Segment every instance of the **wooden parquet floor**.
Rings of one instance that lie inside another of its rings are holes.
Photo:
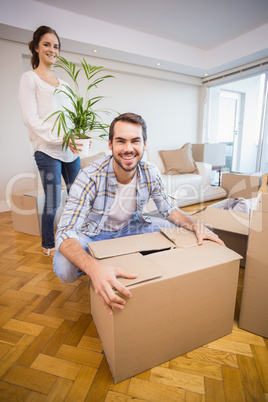
[[[237,328],[237,320],[240,306],[244,269],[240,273],[233,333],[218,340],[120,383],[114,385],[90,311],[90,302],[88,284],[88,278],[85,277],[72,284],[64,284],[53,273],[51,259],[40,255],[40,238],[19,233],[13,231],[10,212],[0,213],[0,401],[50,401],[104,401],[108,402],[119,401],[213,401],[268,401],[268,340]]]

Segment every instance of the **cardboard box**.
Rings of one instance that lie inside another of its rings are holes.
[[[250,223],[250,213],[244,213],[227,210],[222,209],[225,204],[228,200],[227,199],[211,205],[207,207],[204,213],[204,219],[203,224],[210,228],[214,232],[224,241],[225,245],[241,255],[243,257],[240,263],[244,268],[245,264],[248,238]]]
[[[252,175],[248,174],[230,173],[222,173],[222,182],[221,186],[227,191],[227,195],[229,198],[242,197],[248,199],[254,198],[258,196],[258,190],[260,186],[260,174],[258,173]]]
[[[27,192],[12,194],[10,196],[11,211],[13,223],[13,227],[15,231],[37,236],[41,236],[41,219],[44,203],[44,194],[37,191],[33,191]],[[67,196],[66,190],[62,190],[62,199],[55,218],[54,225],[55,230],[61,216]]]
[[[213,242],[205,241],[202,246],[198,246],[195,235],[191,232],[179,228],[175,229],[165,229],[161,232],[132,236],[110,240],[89,243],[88,246],[93,254],[104,262],[138,274],[137,279],[131,280],[120,278],[120,282],[131,289],[132,298],[128,300],[123,311],[114,309],[114,315],[110,316],[91,286],[91,310],[114,381],[117,383],[228,334],[232,332],[238,277],[240,256],[231,250]]]
[[[246,266],[239,322],[239,327],[268,339],[268,249],[267,245],[268,233],[268,194],[260,194],[258,198],[258,203],[252,214],[248,245]]]
[[[205,162],[218,167],[225,166],[226,152],[226,144],[222,143],[204,143],[202,144],[192,144],[192,151],[193,157],[195,161]]]

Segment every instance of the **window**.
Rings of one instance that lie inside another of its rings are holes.
[[[267,135],[268,127],[267,118],[268,114],[267,109],[267,83],[268,73],[264,73],[227,83],[213,83],[213,87],[208,85],[207,122],[207,126],[204,133],[204,142],[213,143],[226,143],[226,167],[222,170],[244,173],[252,173],[257,171],[266,172],[268,168],[267,151]]]

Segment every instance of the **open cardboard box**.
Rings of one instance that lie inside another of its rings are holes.
[[[268,233],[268,194],[260,194],[258,198],[258,202],[252,213],[248,244],[247,257],[243,290],[239,323],[239,327],[264,337],[268,338],[268,249],[267,245]]]
[[[114,381],[117,383],[137,374],[228,334],[232,332],[239,268],[239,261],[241,257],[230,249],[210,241],[206,241],[199,247],[193,233],[181,228],[163,230],[159,232],[89,243],[89,250],[95,257],[107,264],[116,266],[138,275],[136,279],[130,280],[124,278],[118,279],[131,290],[132,298],[128,300],[123,311],[115,310],[111,317],[91,286],[91,310]]]
[[[12,193],[10,196],[11,211],[14,230],[20,232],[28,234],[37,236],[41,236],[41,218],[44,205],[44,193],[36,191],[26,191],[15,194],[17,193]],[[61,214],[63,210],[67,195],[66,190],[61,190],[62,196],[61,203],[58,209],[54,222],[55,230],[60,219]]]
[[[245,266],[248,238],[250,224],[251,210],[247,213],[233,211],[222,209],[228,199],[226,199],[211,205],[207,207],[204,213],[203,224],[210,228],[214,232],[223,240],[226,246],[238,253],[243,257],[241,261],[241,266]],[[257,197],[255,202],[257,203]]]

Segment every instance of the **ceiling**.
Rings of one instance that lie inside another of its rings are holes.
[[[37,26],[42,24],[49,25],[56,29],[62,39],[63,49],[79,53],[89,54],[94,49],[98,50],[98,57],[112,59],[153,68],[200,77],[206,74],[210,75],[251,62],[268,57],[268,0],[131,0],[10,0],[7,2],[1,1],[0,10],[2,25],[0,31],[1,37],[23,42]],[[16,4],[16,15],[12,12]]]
[[[218,46],[232,39],[248,32],[268,22],[268,0],[133,0],[36,0],[36,1],[58,7],[76,13],[108,22],[181,43],[203,49],[210,49]]]

